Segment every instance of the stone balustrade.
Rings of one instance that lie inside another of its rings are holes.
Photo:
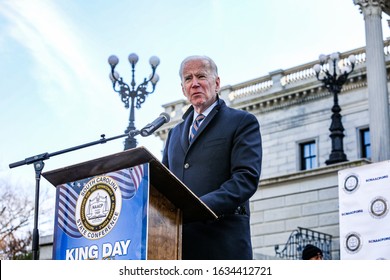
[[[311,62],[285,70],[280,70],[269,73],[269,75],[250,80],[233,86],[226,86],[222,88],[222,91],[227,91],[226,94],[231,102],[233,102],[246,97],[261,94],[266,94],[270,92],[280,91],[281,87],[291,87],[299,83],[299,85],[310,80],[315,79],[315,71],[311,68],[320,61],[316,60]],[[363,47],[346,52],[340,54],[339,66],[345,66],[350,64],[348,58],[352,53],[357,58],[355,64],[357,68],[364,65],[366,61],[366,57],[365,48]],[[387,60],[390,54],[390,40],[386,40],[385,43],[384,52]],[[328,65],[324,65],[325,69]]]

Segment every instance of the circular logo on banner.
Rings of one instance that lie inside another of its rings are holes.
[[[99,239],[107,235],[115,226],[120,214],[122,203],[121,191],[116,181],[108,176],[97,176],[92,179],[84,186],[79,195],[76,206],[76,212],[75,216],[78,229],[83,236],[89,239]]]
[[[362,245],[362,241],[360,235],[357,233],[350,233],[346,236],[345,241],[345,247],[348,253],[354,254],[358,252],[361,249]]]
[[[370,202],[369,213],[370,213],[372,217],[380,219],[380,218],[384,218],[387,215],[388,211],[388,204],[387,200],[383,197],[376,197]]]
[[[354,175],[349,175],[344,181],[344,189],[347,193],[351,193],[355,191],[359,186],[359,177],[357,175],[353,174]]]

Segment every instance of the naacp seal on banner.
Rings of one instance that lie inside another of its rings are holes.
[[[356,191],[359,186],[360,182],[359,183],[359,178],[357,175],[353,174],[348,176],[347,176],[344,181],[344,191],[348,192],[346,193],[351,193],[355,191]]]
[[[383,197],[375,197],[370,203],[369,212],[371,215],[373,217],[378,219],[383,218],[387,215],[388,211],[388,204],[387,200]]]
[[[115,180],[108,176],[98,176],[93,178],[87,183],[85,185],[81,191],[77,200],[75,217],[77,227],[80,232],[85,238],[93,240],[99,239],[107,235],[115,226],[120,214],[122,203],[122,197],[120,188]]]
[[[347,236],[345,238],[345,247],[348,253],[353,254],[354,254],[361,250],[362,244],[361,236],[358,233],[354,232],[347,234]]]

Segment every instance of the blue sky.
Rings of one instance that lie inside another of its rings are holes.
[[[1,135],[0,158],[0,179],[33,193],[35,184],[33,165],[9,169],[8,164],[45,152],[50,153],[100,139],[101,134],[111,137],[122,134],[128,124],[129,110],[125,109],[117,94],[113,90],[108,75],[110,70],[107,60],[111,54],[117,55],[120,61],[117,69],[126,81],[130,83],[131,73],[127,57],[132,51],[140,55],[136,70],[137,85],[150,75],[149,57],[156,55],[162,60],[157,70],[160,79],[155,91],[135,113],[136,125],[139,129],[156,118],[163,110],[162,105],[183,98],[178,73],[179,64],[187,55],[204,54],[213,58],[218,65],[222,86],[234,84],[265,75],[277,69],[286,69],[315,60],[322,53],[342,52],[365,46],[364,19],[358,8],[351,0],[292,0],[276,1],[254,0],[163,0],[123,1],[83,0],[0,0],[0,113]],[[122,151],[123,139],[54,157],[46,161],[45,171],[51,170]],[[147,138],[137,137],[139,145],[147,147],[157,158],[161,159],[162,142],[153,135]],[[384,15],[382,21],[384,38],[389,37],[388,16]],[[54,189],[44,178],[40,187],[53,195]]]

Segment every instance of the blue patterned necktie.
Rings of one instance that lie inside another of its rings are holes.
[[[204,120],[205,116],[203,114],[199,114],[193,123],[193,125],[192,125],[190,130],[189,141],[191,142],[195,135],[199,127],[201,122]]]

